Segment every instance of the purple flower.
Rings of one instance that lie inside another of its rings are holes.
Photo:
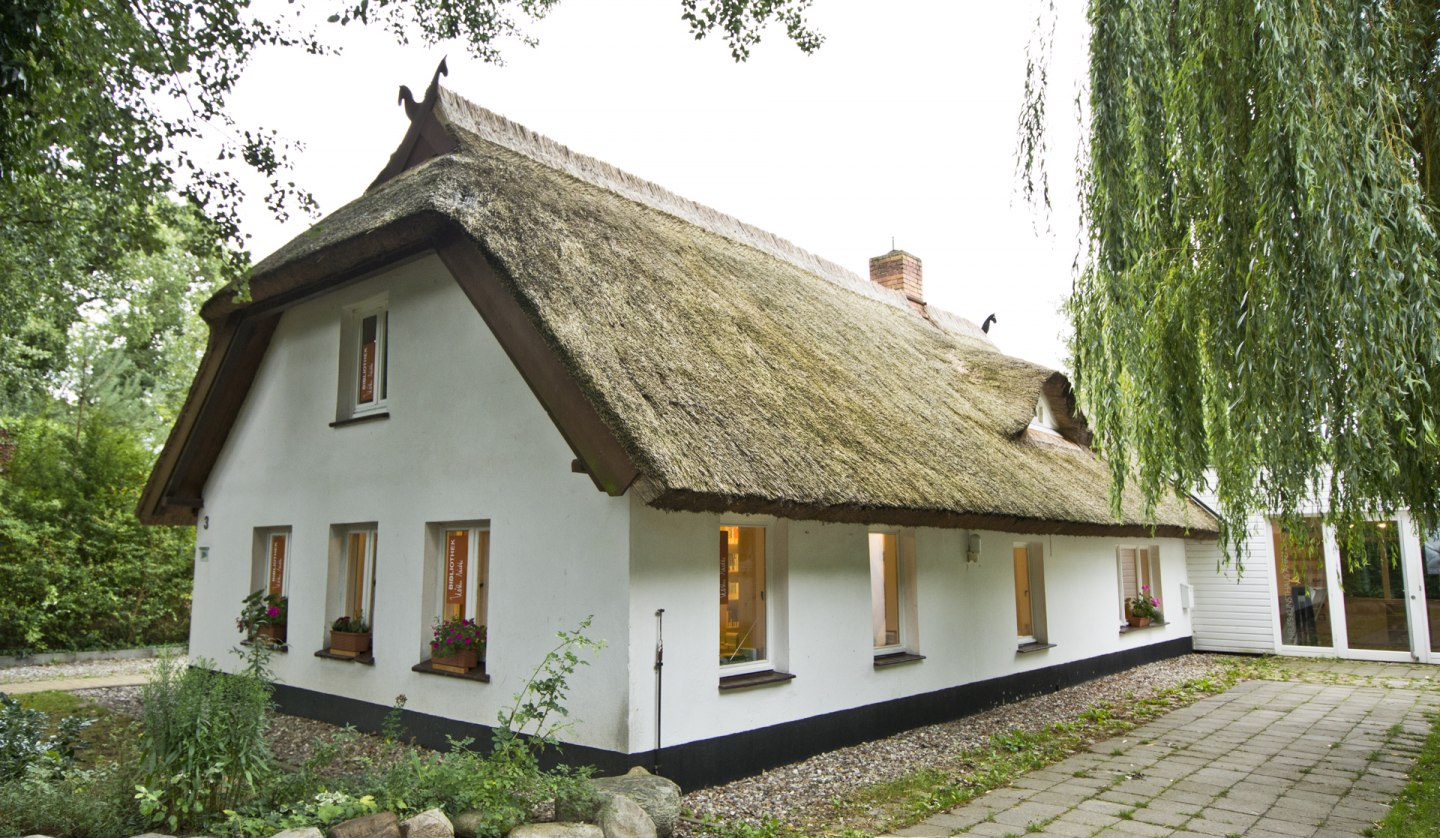
[[[273,618],[279,616],[279,611],[278,607],[272,606],[267,609],[267,616]]]

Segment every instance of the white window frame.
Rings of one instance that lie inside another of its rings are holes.
[[[873,656],[878,657],[900,653],[918,653],[918,638],[917,589],[914,532],[909,530],[876,528],[867,532],[867,555],[870,571],[872,646]],[[873,556],[870,552],[870,538],[877,535],[894,537],[896,549],[897,595],[897,620],[898,632],[897,643],[874,647],[874,603],[875,585]]]
[[[341,538],[341,562],[340,583],[341,611],[326,622],[331,622],[340,616],[361,617],[370,624],[373,630],[375,623],[376,572],[378,551],[378,527],[372,524],[347,526],[343,528]],[[361,596],[364,601],[361,615],[349,614],[350,594],[352,587],[349,539],[357,533],[365,536],[365,554],[361,559]]]
[[[1042,394],[1038,397],[1032,418],[1029,423],[1029,427],[1044,432],[1059,436],[1058,423],[1046,396]]]
[[[1137,595],[1144,581],[1143,570],[1148,563],[1150,574],[1150,585],[1152,596],[1161,601],[1162,615],[1165,607],[1164,598],[1161,594],[1162,586],[1160,547],[1154,544],[1140,545],[1119,545],[1116,552],[1117,588],[1119,615],[1121,624],[1127,623],[1128,617],[1127,601],[1134,595],[1126,595],[1124,573],[1127,562],[1131,563],[1135,576],[1135,586]]]
[[[389,308],[388,295],[379,295],[343,309],[341,329],[341,351],[337,418],[341,420],[361,417],[371,414],[385,412],[388,408],[388,341],[389,337],[388,320]],[[367,402],[359,402],[359,387],[362,361],[361,354],[361,336],[364,320],[372,316],[377,318],[375,374],[376,384],[375,399]]]
[[[744,529],[758,529],[762,531],[765,557],[765,571],[764,588],[761,593],[766,644],[766,656],[758,660],[724,664],[718,664],[721,677],[770,671],[780,669],[776,664],[775,634],[772,628],[775,624],[776,609],[773,603],[776,571],[772,550],[774,528],[764,523],[733,521],[719,522],[718,528],[733,527]],[[715,647],[717,658],[720,644],[717,634]],[[715,625],[718,632],[719,622],[717,618]]]
[[[1013,586],[1015,581],[1013,572],[1014,550],[1025,549],[1027,556],[1027,569],[1029,584],[1030,611],[1032,634],[1028,635],[1019,634],[1019,628],[1017,623],[1017,641],[1020,646],[1041,645],[1048,645],[1048,628],[1046,614],[1046,604],[1044,574],[1044,545],[1040,542],[1029,542],[1017,541],[1012,544],[1012,607],[1018,615],[1019,590]]]

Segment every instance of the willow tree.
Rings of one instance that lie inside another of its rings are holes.
[[[1329,521],[1343,527],[1408,507],[1427,528],[1440,520],[1440,288],[1436,224],[1440,195],[1437,47],[1440,42],[1440,3],[1398,0],[1089,0],[1088,110],[1079,183],[1084,249],[1067,313],[1073,326],[1070,363],[1080,400],[1113,467],[1116,499],[1127,480],[1152,501],[1168,492],[1198,488],[1212,471],[1228,554],[1237,554],[1247,515],[1260,511],[1292,516],[1321,503]],[[1021,158],[1033,194],[1043,196],[1044,58],[1033,63],[1021,127]]]

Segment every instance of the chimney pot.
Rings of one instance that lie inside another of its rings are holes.
[[[870,277],[873,282],[889,289],[902,292],[917,310],[923,310],[922,264],[920,258],[901,250],[893,250],[886,254],[870,258]]]

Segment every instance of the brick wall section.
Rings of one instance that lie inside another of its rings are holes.
[[[885,255],[870,258],[870,277],[872,281],[884,287],[902,292],[914,303],[923,303],[923,297],[921,260],[913,255],[899,250],[893,250]]]

